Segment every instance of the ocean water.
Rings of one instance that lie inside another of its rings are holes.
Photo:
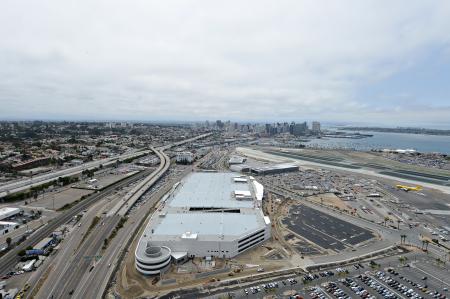
[[[369,137],[361,139],[328,138],[314,139],[309,142],[303,143],[308,147],[312,147],[336,149],[349,149],[366,151],[373,149],[414,149],[420,152],[438,152],[450,155],[450,136],[442,136],[418,134],[392,133],[376,132],[364,131],[359,133],[366,134],[373,134],[373,137]]]

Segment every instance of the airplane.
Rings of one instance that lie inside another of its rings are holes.
[[[400,190],[402,190],[406,192],[411,191],[418,191],[422,190],[422,187],[418,185],[414,187],[410,186],[402,185],[396,185],[396,188]]]

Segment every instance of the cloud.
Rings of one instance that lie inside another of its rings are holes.
[[[0,117],[7,118],[154,119],[234,119],[238,120],[313,119],[336,121],[364,120],[370,122],[391,122],[393,118],[382,118],[383,115],[396,114],[395,121],[402,123],[414,123],[418,106],[423,112],[418,116],[421,122],[449,122],[446,116],[426,108],[449,109],[450,105],[437,107],[430,98],[415,99],[416,107],[402,108],[405,98],[395,96],[412,93],[408,90],[392,90],[392,94],[382,94],[384,105],[380,106],[377,97],[364,98],[362,90],[372,85],[381,84],[397,74],[417,69],[417,63],[433,49],[442,49],[441,55],[449,55],[450,31],[450,5],[447,1],[260,1],[92,1],[49,1],[30,2],[4,1],[0,5]],[[386,106],[386,98],[390,98],[390,110]]]

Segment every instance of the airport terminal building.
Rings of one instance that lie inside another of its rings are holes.
[[[159,208],[152,216],[140,240],[135,252],[136,268],[139,272],[148,275],[159,274],[168,268],[172,261],[176,263],[192,257],[206,257],[213,256],[223,258],[231,258],[269,239],[271,235],[271,224],[269,218],[262,213],[263,186],[252,177],[233,173],[196,172],[191,174],[184,180],[173,187],[171,191],[163,199]]]

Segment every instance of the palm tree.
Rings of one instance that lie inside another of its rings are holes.
[[[372,260],[369,264],[372,269],[378,268],[380,265],[376,263],[376,262]]]
[[[406,243],[406,237],[408,237],[404,234],[402,234],[401,237],[401,244]]]
[[[437,259],[435,260],[438,266],[442,264],[445,264],[445,261],[444,261],[439,258],[435,258]]]
[[[425,250],[428,251],[428,246],[430,242],[427,240],[424,241],[426,246],[425,245]]]
[[[384,225],[386,226],[387,225],[387,221],[389,221],[389,217],[385,216],[387,217],[384,217]]]

